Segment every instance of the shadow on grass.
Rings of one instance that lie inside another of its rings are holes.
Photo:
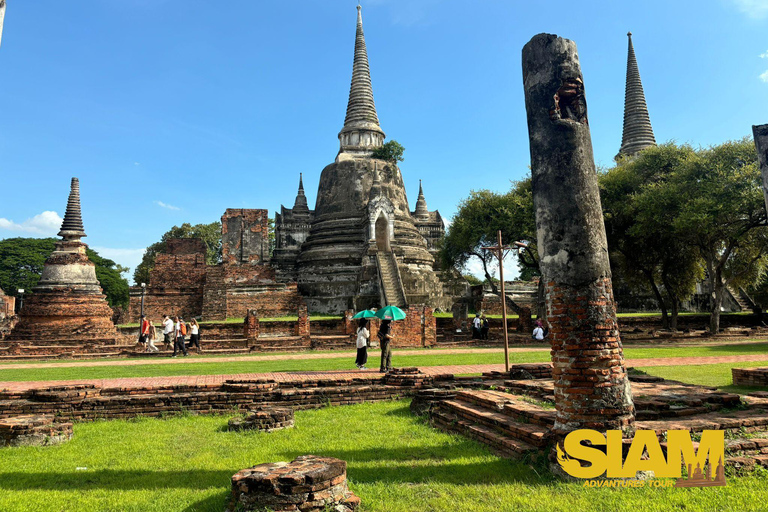
[[[225,509],[230,496],[230,492],[221,492],[192,504],[183,509],[183,512],[191,512],[214,511],[219,512]]]

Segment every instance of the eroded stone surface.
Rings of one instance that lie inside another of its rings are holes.
[[[346,462],[335,458],[305,455],[296,458],[290,463],[282,462],[261,464],[238,472],[232,478],[232,486],[231,497],[227,511],[258,511],[262,510],[316,512],[331,510],[348,512],[356,509],[361,500],[349,490],[347,483]]]
[[[268,432],[294,427],[294,414],[293,409],[285,407],[261,406],[250,409],[244,418],[234,418],[229,421],[228,425],[229,431],[250,430],[256,430]]]

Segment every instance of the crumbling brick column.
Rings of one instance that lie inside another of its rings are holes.
[[[519,320],[518,321],[518,330],[523,332],[528,333],[532,332],[532,328],[531,309],[527,307],[521,307],[518,313]]]
[[[613,297],[605,231],[593,155],[582,76],[576,46],[572,41],[549,34],[538,34],[527,43],[522,51],[523,76],[529,132],[536,225],[542,272],[546,285],[547,319],[550,325],[556,416],[554,428],[557,438],[573,430],[585,428],[603,431],[613,429],[629,430],[634,421],[634,406],[624,361]]]
[[[246,316],[244,320],[244,336],[250,341],[254,341],[259,337],[260,331],[260,323],[257,314],[256,310],[250,309],[252,310],[248,310]]]
[[[355,321],[353,317],[355,313],[354,310],[347,310],[344,312],[343,323],[343,333],[347,335],[356,334],[356,326]]]
[[[762,125],[753,125],[753,134],[761,172],[764,197],[767,211],[768,209],[768,124]]]
[[[296,336],[299,336],[308,341],[310,338],[310,324],[308,312],[308,308],[306,304],[301,304],[298,308],[298,319],[296,323]]]

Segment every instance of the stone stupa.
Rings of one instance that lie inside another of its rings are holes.
[[[81,214],[78,178],[72,178],[69,198],[61,229],[58,234],[62,239],[56,243],[55,249],[45,262],[41,277],[29,296],[25,298],[18,322],[7,339],[33,345],[103,345],[116,344],[117,330],[111,319],[112,313],[96,275],[94,263],[89,260],[86,254],[87,245],[81,241],[85,235]]]
[[[360,6],[358,5],[356,34],[352,77],[345,122],[339,134],[340,149],[334,162],[323,169],[319,182],[317,198],[308,235],[300,247],[296,265],[299,289],[312,311],[336,313],[349,309],[357,310],[391,304],[403,307],[409,304],[425,304],[434,307],[446,307],[442,284],[433,268],[434,260],[410,210],[401,172],[396,163],[371,158],[374,149],[382,145],[386,136],[380,126],[374,102]]]
[[[623,156],[634,156],[646,148],[656,146],[656,142],[651,124],[647,105],[633,45],[631,32],[627,32],[628,48],[625,93],[625,102],[622,141],[616,160]]]

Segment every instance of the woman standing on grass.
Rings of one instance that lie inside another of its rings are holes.
[[[366,369],[365,365],[367,362],[367,348],[370,335],[369,328],[368,330],[369,321],[365,319],[359,319],[359,326],[357,332],[357,355],[355,363],[359,369]]]
[[[193,318],[190,322],[190,348],[196,345],[199,354],[202,352],[200,344],[200,339],[199,326],[196,320]]]

